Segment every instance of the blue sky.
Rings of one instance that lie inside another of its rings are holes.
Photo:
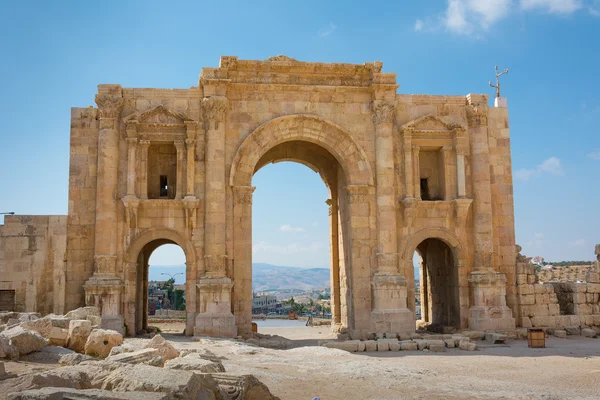
[[[399,93],[454,94],[493,93],[486,83],[493,78],[493,65],[511,69],[503,81],[503,95],[508,98],[511,125],[517,241],[529,256],[544,255],[548,260],[593,259],[593,244],[599,242],[600,198],[600,85],[597,74],[600,69],[600,0],[442,0],[425,2],[351,1],[182,2],[132,1],[74,2],[3,2],[0,6],[0,104],[2,123],[0,130],[0,175],[3,181],[0,210],[28,214],[63,214],[67,213],[69,129],[70,107],[93,105],[97,83],[119,83],[127,87],[185,88],[196,85],[202,66],[217,66],[221,55],[236,55],[243,59],[263,59],[280,53],[305,61],[362,63],[377,60],[384,61],[384,71],[398,73]],[[309,267],[327,267],[329,258],[326,189],[319,176],[304,166],[282,163],[266,167],[255,176],[254,227],[255,261]],[[177,253],[165,249],[155,252],[156,264],[180,264]]]

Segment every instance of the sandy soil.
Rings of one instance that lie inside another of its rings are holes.
[[[600,399],[600,339],[573,337],[566,339],[548,338],[546,349],[528,349],[526,341],[511,341],[508,347],[481,347],[480,351],[472,352],[450,349],[445,353],[418,352],[352,353],[315,346],[317,341],[332,337],[327,327],[263,328],[259,332],[284,336],[293,341],[295,347],[286,351],[251,347],[237,341],[205,339],[197,340],[177,334],[169,334],[161,327],[166,338],[172,341],[177,348],[207,348],[224,358],[223,363],[227,371],[236,374],[253,374],[268,386],[272,392],[283,400],[310,400],[317,396],[322,400],[419,399]],[[31,368],[42,369],[56,367],[49,365],[7,362],[6,371],[22,374]],[[149,339],[134,338],[126,341],[141,346]],[[184,324],[180,327],[166,327],[180,333]]]

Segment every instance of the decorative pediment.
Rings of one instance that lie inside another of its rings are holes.
[[[454,123],[449,123],[445,121],[441,118],[433,115],[427,115],[416,119],[402,126],[402,129],[406,131],[415,131],[436,132],[434,131],[443,132],[449,132],[457,130],[465,130],[460,124]]]
[[[173,110],[162,105],[159,105],[142,113],[135,113],[130,115],[123,120],[126,122],[136,120],[140,123],[151,125],[184,125],[185,121],[189,121],[192,119],[182,113]]]

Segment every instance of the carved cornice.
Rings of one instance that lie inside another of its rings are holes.
[[[127,137],[126,140],[129,146],[133,146],[137,145],[138,141],[138,139],[134,137]]]
[[[146,147],[146,148],[150,146],[151,142],[148,140],[140,140],[139,143],[142,147]]]
[[[250,205],[252,204],[253,194],[255,187],[253,186],[233,186],[234,196],[234,200],[235,204],[241,204]]]
[[[99,118],[111,118],[115,119],[119,117],[122,111],[124,101],[122,97],[116,95],[106,94],[97,94],[95,97],[95,101],[98,106],[99,114]]]
[[[438,134],[448,132],[460,133],[465,131],[465,128],[460,124],[447,122],[443,119],[435,115],[429,114],[404,124],[401,128],[402,131],[408,133],[415,133],[421,135],[427,135]]]
[[[382,101],[374,101],[372,105],[372,114],[373,122],[375,126],[382,124],[388,123],[392,123],[394,121],[395,109],[395,104],[390,102]]]
[[[88,107],[81,112],[80,117],[82,119],[88,119],[93,120],[97,119],[98,111],[98,109],[91,106]]]
[[[299,61],[295,59],[284,55],[279,54],[281,55],[273,56],[272,56],[265,60],[266,61],[271,61],[269,62],[277,61],[281,62],[282,61],[293,62],[297,62]]]
[[[480,106],[468,106],[466,109],[466,115],[469,127],[487,126],[488,111],[487,107],[479,105]]]
[[[204,111],[204,117],[207,122],[214,121],[224,121],[226,113],[228,109],[229,103],[228,99],[222,96],[215,96],[203,99],[202,103],[202,107]]]

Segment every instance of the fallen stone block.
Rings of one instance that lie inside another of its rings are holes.
[[[88,338],[92,331],[91,322],[87,320],[71,320],[69,326],[67,344],[69,348],[75,351],[82,353],[85,351],[85,345]]]
[[[4,362],[0,362],[0,381],[11,378],[16,377],[16,375],[11,373],[7,373],[5,369]]]
[[[460,334],[472,340],[481,340],[485,336],[484,332],[478,331],[464,331]]]
[[[74,354],[79,354],[69,349],[57,346],[46,346],[40,350],[29,354],[25,358],[26,360],[31,362],[46,363],[58,363],[63,356]]]
[[[368,352],[372,352],[377,351],[377,342],[372,340],[368,340],[364,342],[365,344],[365,351]]]
[[[416,345],[417,343],[418,349],[419,350],[423,350],[427,348],[427,341],[425,340],[415,340]]]
[[[29,321],[36,320],[40,318],[40,313],[34,312],[20,312],[18,316],[19,321],[23,322],[25,321]]]
[[[16,346],[12,345],[9,338],[2,333],[0,336],[0,358],[5,359],[17,360],[19,357],[19,352]]]
[[[109,355],[110,356],[123,353],[132,352],[138,350],[137,348],[130,343],[122,343],[121,345],[113,347],[110,352]],[[180,352],[180,357],[182,357],[186,354],[182,355],[183,351]]]
[[[103,381],[100,388],[104,390],[109,390],[117,392],[121,392],[140,391],[170,393],[175,399],[222,399],[221,393],[216,381],[210,374],[199,374],[188,371],[159,368],[145,365],[139,365],[130,366],[116,369],[108,376]]]
[[[446,352],[446,347],[443,345],[435,344],[431,345],[431,343],[428,347],[429,351],[434,352]]]
[[[212,374],[219,387],[230,399],[239,400],[279,400],[279,398],[275,396],[269,391],[268,387],[261,382],[253,375],[244,375],[238,376],[226,374]]]
[[[567,333],[566,330],[555,329],[552,333],[555,337],[560,338],[565,338],[567,337]]]
[[[37,332],[24,329],[19,326],[17,326],[2,332],[2,335],[6,337],[10,340],[10,344],[18,350],[19,355],[25,355],[35,351],[39,351],[49,343],[49,340],[44,338]]]
[[[68,330],[71,319],[62,317],[53,317],[49,318],[53,327]]]
[[[108,356],[112,348],[121,345],[123,341],[123,338],[121,334],[112,330],[98,329],[94,329],[90,334],[85,344],[85,354],[90,356],[104,358]]]
[[[366,346],[365,341],[359,341],[361,340],[357,341],[358,348],[357,351],[360,352],[364,352],[366,350]]]
[[[400,349],[400,343],[398,342],[389,342],[389,350],[392,351],[399,351]]]
[[[92,359],[92,358],[86,355],[74,352],[71,354],[66,354],[61,357],[58,361],[59,365],[70,366],[77,365],[85,361],[88,361]]]
[[[67,388],[52,387],[38,389],[25,391],[9,395],[8,400],[75,400],[142,400],[171,400],[172,396],[167,393],[137,392],[117,392],[95,389],[80,390]]]
[[[16,312],[0,312],[0,323],[3,324],[7,324],[10,319],[18,319],[19,314]]]
[[[564,329],[567,333],[567,335],[581,335],[581,330],[579,326],[565,326]]]
[[[37,332],[44,338],[49,339],[52,328],[52,324],[50,320],[44,318],[42,319],[28,320],[21,323],[20,322],[20,326],[24,329]]]
[[[485,341],[490,343],[493,344],[504,344],[507,339],[507,336],[503,334],[495,333],[486,333],[485,336]]]
[[[455,340],[453,339],[445,339],[444,341],[446,345],[447,348],[454,348],[455,346]]]
[[[68,330],[56,327],[52,327],[49,337],[49,344],[55,346],[67,347],[68,337]]]
[[[153,348],[146,348],[141,350],[130,352],[122,353],[115,355],[110,356],[106,358],[107,361],[127,363],[130,364],[139,364],[150,361],[155,357],[160,355],[158,350]]]
[[[401,342],[400,345],[400,347],[402,351],[415,351],[419,350],[418,348],[418,344],[414,342]]]
[[[584,328],[582,329],[581,330],[581,335],[585,337],[593,338],[597,336],[597,334],[595,330],[590,328]]]
[[[389,346],[389,342],[383,341],[377,341],[377,351],[379,352],[384,351],[388,351],[390,350]]]
[[[100,312],[99,308],[92,306],[86,306],[72,310],[68,312],[64,316],[64,318],[75,320],[87,320],[87,317],[91,315],[94,316],[100,316]]]
[[[159,334],[154,336],[144,348],[147,349],[152,348],[158,350],[158,354],[162,357],[165,362],[178,357],[179,353],[171,344],[171,343],[166,340]]]
[[[213,362],[205,359],[196,353],[191,353],[184,357],[180,357],[170,360],[165,363],[164,367],[169,369],[198,371],[206,373],[221,373],[226,372],[224,366],[219,362]]]
[[[460,350],[473,351],[474,351],[478,348],[477,347],[476,343],[469,342],[465,341],[461,341],[459,344],[459,346]]]
[[[426,348],[430,348],[432,346],[441,346],[445,347],[445,343],[443,339],[442,341],[441,339],[439,340],[426,340],[427,344],[426,343]]]

